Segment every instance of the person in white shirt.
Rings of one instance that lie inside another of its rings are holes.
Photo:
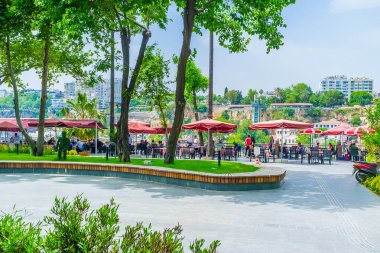
[[[196,135],[195,137],[194,135],[193,146],[196,148],[200,147],[199,146],[199,141]]]

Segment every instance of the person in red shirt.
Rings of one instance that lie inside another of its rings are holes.
[[[252,141],[250,136],[249,134],[245,140],[245,155],[246,157],[250,156],[251,152],[250,149],[251,141]]]

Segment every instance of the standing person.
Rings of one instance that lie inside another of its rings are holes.
[[[21,143],[21,138],[17,135],[19,134],[15,133],[14,138],[14,143],[16,147],[16,152],[18,155],[19,151],[19,146]]]
[[[194,150],[194,154],[200,153],[199,152],[199,141],[196,135],[194,137],[193,144]]]
[[[253,150],[255,146],[256,141],[255,140],[254,136],[252,134],[251,139],[251,150]]]
[[[274,139],[272,135],[270,135],[269,148],[269,149],[272,154],[273,151]]]
[[[252,139],[251,141],[251,137],[249,134],[245,140],[245,156],[248,157],[251,155],[250,147],[251,143]]]
[[[76,140],[75,133],[73,133],[71,137],[71,144],[74,146],[76,144]]]

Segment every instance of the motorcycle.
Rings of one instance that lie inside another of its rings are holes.
[[[355,175],[356,180],[361,183],[362,182],[364,182],[367,178],[372,177],[374,177],[380,174],[380,172],[378,169],[379,165],[376,163],[361,162],[357,162],[352,166],[354,167],[353,170],[352,175]]]

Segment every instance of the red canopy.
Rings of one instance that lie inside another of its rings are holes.
[[[166,133],[164,128],[162,126],[158,126],[153,128],[156,130],[156,134],[164,134]],[[167,131],[170,132],[171,132],[172,128],[172,126],[167,126]]]
[[[96,120],[82,120],[62,119],[53,118],[51,119],[45,119],[45,123],[44,126],[46,127],[50,127],[71,128],[89,128],[93,129],[96,128],[96,123],[99,129],[106,129],[106,128],[103,124]],[[26,121],[29,127],[38,127],[38,119],[27,119],[24,121]]]
[[[332,128],[328,130],[324,131],[322,135],[324,136],[327,135],[343,135],[346,130],[350,128],[350,126],[346,125],[339,125],[339,126]]]
[[[141,121],[134,120],[130,120],[129,119],[128,124],[133,123],[141,124],[146,126],[150,127],[150,123],[143,122]]]
[[[322,132],[321,130],[314,128],[309,128],[301,130],[300,129],[299,134],[321,134]]]
[[[147,123],[142,124],[137,122],[129,121],[128,123],[128,127],[129,133],[141,133],[152,134],[156,134],[156,130],[155,129],[150,127],[145,124]]]
[[[14,132],[18,132],[20,131],[19,127],[15,118],[0,118],[0,131],[7,131]],[[28,125],[27,120],[23,119],[21,119],[21,122],[25,130],[29,129],[28,128]]]
[[[185,129],[192,130],[196,130],[206,132],[210,131],[211,132],[215,132],[224,133],[233,132],[237,127],[237,125],[235,124],[223,122],[211,119],[205,119],[199,121],[183,125],[182,128]]]
[[[344,132],[345,135],[354,136],[363,135],[361,134],[368,133],[373,133],[376,131],[374,130],[364,126],[360,126],[358,127],[353,127],[349,128],[346,130]]]
[[[306,123],[294,121],[286,120],[280,119],[282,120],[277,120],[262,122],[253,124],[247,128],[250,130],[259,130],[278,129],[295,129],[312,128],[313,124]]]
[[[20,131],[19,127],[16,120],[14,119],[0,119],[0,131],[5,131],[16,132]],[[28,126],[27,125],[25,122],[22,122],[23,125],[26,130]]]

